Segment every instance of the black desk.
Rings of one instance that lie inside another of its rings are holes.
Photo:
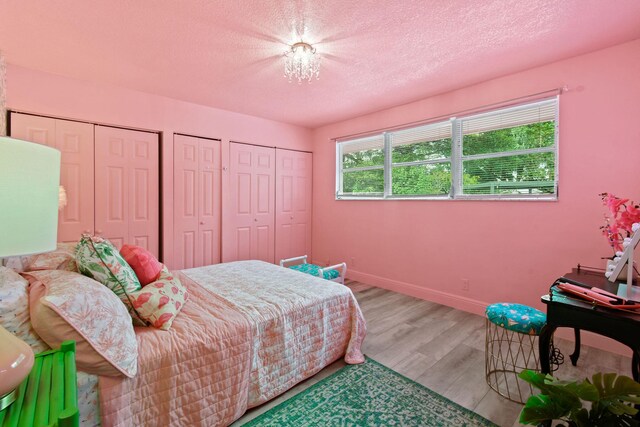
[[[539,343],[539,353],[542,373],[550,373],[550,348],[551,340],[555,331],[559,327],[575,328],[576,344],[574,352],[570,357],[574,367],[579,357],[580,347],[580,330],[587,330],[616,340],[630,347],[633,352],[632,365],[632,377],[638,382],[638,371],[640,360],[640,314],[619,311],[595,306],[588,302],[570,298],[556,290],[554,285],[551,289],[550,295],[546,295],[541,298],[547,309],[547,323],[541,332]],[[582,270],[579,272],[575,270],[558,280],[567,279],[590,286],[596,286],[613,293],[617,293],[618,284],[608,282],[603,273],[596,273]]]

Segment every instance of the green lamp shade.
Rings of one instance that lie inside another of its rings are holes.
[[[58,205],[61,155],[58,150],[39,144],[6,137],[0,137],[0,257],[16,256],[50,251],[55,249],[57,237]]]

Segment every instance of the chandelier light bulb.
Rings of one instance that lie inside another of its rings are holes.
[[[304,80],[311,82],[314,77],[319,80],[320,58],[315,49],[309,44],[301,41],[292,45],[289,50],[285,52],[284,56],[285,64],[285,76],[290,81],[297,80],[299,84]]]

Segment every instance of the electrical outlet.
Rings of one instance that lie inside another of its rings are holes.
[[[469,291],[469,287],[470,287],[468,279],[462,279],[462,290],[465,291]]]

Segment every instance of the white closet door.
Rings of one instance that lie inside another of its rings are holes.
[[[219,141],[174,134],[174,227],[175,263],[180,268],[189,268],[220,263],[220,241],[221,189],[220,182],[221,174],[220,145]]]
[[[312,154],[308,153],[281,149],[276,149],[276,211],[275,218],[276,222],[275,239],[275,261],[302,255],[311,255],[312,186]]]
[[[229,184],[228,206],[225,207],[223,229],[223,262],[252,259],[274,262],[275,236],[274,228],[275,212],[275,149],[244,144],[230,143]]]
[[[67,205],[59,212],[58,235],[58,242],[76,242],[83,233],[93,234],[94,230],[94,125],[87,123],[57,119],[18,113],[11,113],[11,133],[13,137],[50,146],[61,151],[61,170],[60,183],[65,189],[67,197]]]
[[[159,251],[159,144],[158,135],[153,133],[101,126],[95,126],[95,202],[96,234],[108,238],[119,248],[124,244],[133,244],[144,247],[158,257]]]
[[[197,243],[201,254],[198,259],[199,265],[210,265],[220,263],[221,259],[221,162],[220,141],[200,138],[199,143],[199,166],[198,170],[199,200],[198,206],[199,210],[198,237]]]

